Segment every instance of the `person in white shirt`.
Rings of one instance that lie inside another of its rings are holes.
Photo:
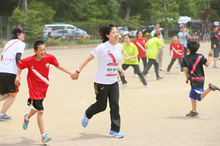
[[[17,64],[21,58],[22,53],[23,54],[25,47],[25,43],[23,42],[25,39],[25,35],[28,31],[23,29],[21,26],[17,26],[13,31],[13,39],[6,43],[6,44],[2,53],[0,65],[0,101],[6,100],[5,101],[2,108],[0,112],[0,121],[6,120],[10,120],[11,118],[12,117],[8,116],[5,114],[10,107],[13,103],[16,97],[18,91],[18,87],[16,87],[14,83],[17,72]]]
[[[79,75],[82,70],[87,64],[89,62],[94,58],[98,58],[98,68],[96,74],[94,83],[94,87],[96,95],[96,102],[89,107],[85,112],[82,121],[82,126],[85,127],[87,126],[89,121],[95,114],[105,111],[107,104],[107,100],[109,97],[110,109],[111,125],[111,129],[109,134],[111,137],[122,138],[125,136],[123,134],[119,133],[120,129],[120,125],[119,102],[119,95],[118,74],[119,71],[121,75],[124,75],[124,71],[119,67],[122,57],[121,55],[123,47],[119,42],[118,44],[119,37],[119,33],[117,29],[114,25],[111,24],[100,28],[99,33],[103,42],[97,46],[79,66],[76,71],[76,72],[71,75],[72,79],[74,80],[78,79]]]

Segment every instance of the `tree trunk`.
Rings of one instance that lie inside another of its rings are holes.
[[[130,15],[131,10],[131,6],[129,5],[128,5],[126,10],[126,14],[124,20],[124,21],[128,22]]]
[[[26,13],[27,13],[27,0],[19,0],[18,3],[18,7]]]
[[[169,30],[167,26],[165,26],[164,29],[164,39],[168,38],[168,35],[169,31],[168,33]]]

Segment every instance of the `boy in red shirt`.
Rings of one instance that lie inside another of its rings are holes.
[[[15,85],[20,86],[20,75],[22,70],[26,68],[28,68],[27,82],[28,82],[29,92],[30,98],[29,98],[27,103],[31,108],[29,114],[25,114],[24,117],[23,128],[25,131],[28,127],[29,120],[33,115],[37,113],[37,120],[39,128],[41,135],[42,142],[45,143],[51,140],[51,137],[46,134],[45,133],[44,129],[43,114],[44,109],[43,105],[43,101],[46,96],[46,94],[49,84],[49,77],[48,79],[49,71],[49,65],[51,64],[53,65],[60,70],[65,72],[71,75],[72,73],[66,69],[59,65],[58,61],[57,60],[54,56],[50,54],[46,54],[46,48],[44,42],[40,41],[36,41],[34,45],[34,49],[35,55],[26,58],[19,61],[17,65],[18,67],[17,75],[15,81]]]
[[[184,49],[183,45],[178,41],[178,36],[176,35],[173,36],[173,41],[170,45],[170,55],[171,57],[171,52],[173,52],[173,55],[170,63],[167,68],[167,72],[170,72],[170,70],[172,66],[176,60],[177,58],[179,62],[179,64],[181,64],[184,56],[184,52],[183,54]],[[181,72],[182,72],[184,71],[182,65],[181,68]]]

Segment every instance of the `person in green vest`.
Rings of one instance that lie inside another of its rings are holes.
[[[158,47],[161,46],[164,48],[165,48],[165,43],[160,40],[161,34],[159,31],[156,31],[153,38],[152,38],[145,44],[147,52],[146,51],[147,55],[148,60],[149,59],[147,64],[143,72],[143,75],[148,75],[148,71],[149,71],[152,65],[153,64],[155,68],[156,78],[158,80],[163,78],[159,76],[159,70],[158,72],[159,65],[156,59],[157,57],[158,51]]]
[[[123,46],[122,54],[124,57],[124,63],[122,64],[122,68],[124,71],[130,66],[132,66],[134,70],[137,74],[141,80],[144,86],[149,87],[149,85],[146,80],[144,76],[141,72],[139,66],[138,58],[137,57],[139,53],[138,54],[138,50],[136,46],[136,45],[131,42],[131,39],[129,34],[126,34],[124,37],[124,42],[126,43],[122,44]],[[127,86],[127,82],[125,78],[125,76],[121,76],[120,74],[120,76],[122,83],[122,88],[126,88]]]

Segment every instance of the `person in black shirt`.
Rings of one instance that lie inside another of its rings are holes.
[[[187,50],[189,54],[183,58],[182,67],[183,65],[186,77],[186,83],[188,83],[190,79],[191,90],[189,96],[191,99],[192,107],[192,111],[188,114],[185,116],[192,117],[198,117],[199,115],[196,108],[197,101],[195,100],[201,101],[211,90],[216,91],[214,90],[219,90],[220,92],[220,88],[210,83],[209,82],[209,87],[205,90],[203,89],[204,85],[205,78],[203,66],[204,64],[207,68],[210,65],[211,59],[213,55],[214,54],[212,50],[209,52],[208,56],[209,56],[207,60],[202,54],[200,54],[196,53],[200,46],[201,45],[197,42],[193,40],[188,40],[187,45]]]
[[[219,45],[220,41],[220,37],[218,33],[218,26],[214,25],[212,27],[212,31],[210,35],[211,45],[211,49],[213,50],[214,54],[214,63],[213,68],[218,68],[217,64],[218,56],[219,58],[220,47],[220,43]]]

